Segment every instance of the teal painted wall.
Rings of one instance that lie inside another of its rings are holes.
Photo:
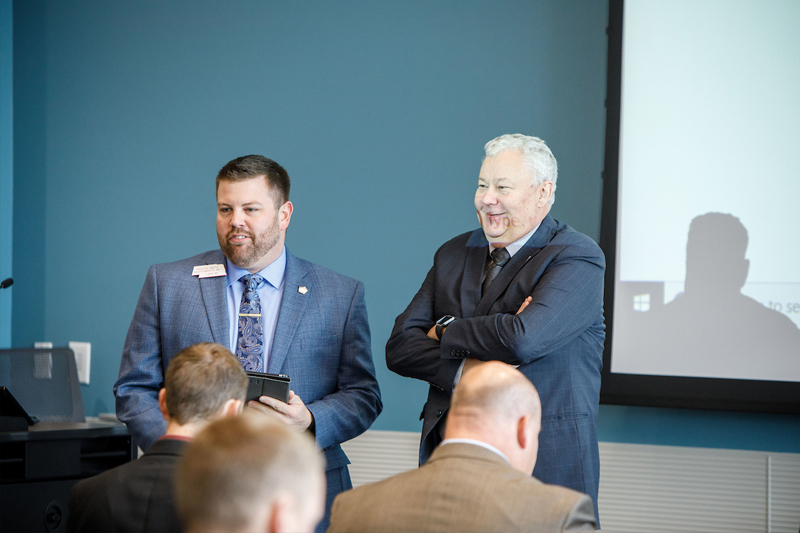
[[[126,2],[33,0],[14,4],[15,143],[13,344],[19,346],[46,339],[62,346],[71,340],[92,342],[92,384],[82,388],[87,415],[114,410],[112,392],[125,335],[149,264],[177,260],[217,246],[214,231],[214,175],[224,163],[240,155],[259,152],[280,162],[290,172],[295,211],[286,242],[294,253],[365,282],[377,373],[384,393],[385,410],[373,428],[416,432],[427,386],[389,373],[384,364],[384,345],[394,321],[421,284],[437,247],[450,237],[477,226],[471,201],[484,143],[498,134],[520,131],[544,137],[560,162],[560,178],[554,216],[598,239],[604,143],[607,2],[576,1],[353,2],[147,1]],[[769,426],[759,416],[732,422],[728,413],[701,414],[712,434],[700,442],[694,436],[697,412],[602,406],[599,431],[603,440],[638,441],[796,451],[798,417],[773,417]],[[729,437],[742,425],[752,432],[770,430],[775,437],[753,442]],[[668,424],[662,432],[640,430]]]
[[[13,276],[13,251],[13,133],[13,0],[0,0],[0,281]],[[11,347],[11,322],[13,299],[13,287],[0,290],[0,349]]]

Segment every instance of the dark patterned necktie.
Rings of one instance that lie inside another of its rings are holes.
[[[258,274],[251,274],[242,276],[241,280],[245,285],[238,316],[238,337],[236,354],[245,370],[249,371],[262,372],[263,356],[264,351],[263,340],[263,331],[261,313],[261,305],[257,289],[266,280]]]
[[[482,287],[482,294],[485,294],[488,289],[501,270],[503,266],[507,263],[510,258],[509,252],[504,248],[496,249],[491,252],[491,261],[488,263],[485,278]]]

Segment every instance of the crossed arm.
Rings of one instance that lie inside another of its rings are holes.
[[[530,286],[522,288],[530,293],[513,313],[503,312],[458,319],[449,325],[440,340],[435,337],[436,312],[447,311],[445,302],[436,302],[438,275],[444,278],[441,283],[452,283],[453,273],[439,273],[435,264],[429,272],[422,286],[404,313],[399,316],[386,348],[387,367],[400,375],[425,381],[442,390],[449,391],[463,359],[496,360],[513,365],[525,364],[547,355],[574,338],[593,324],[602,305],[603,280],[605,264],[599,247],[561,245],[544,267],[540,276],[530,278]]]
[[[466,358],[461,371],[461,375],[475,366],[485,362],[475,358]],[[516,315],[520,314],[532,301],[532,296],[527,296],[515,314]],[[436,341],[442,340],[436,335],[436,329],[435,325],[428,331],[427,336]],[[446,325],[442,330],[442,334],[444,334],[447,328]],[[518,367],[520,365],[513,365],[514,367]]]

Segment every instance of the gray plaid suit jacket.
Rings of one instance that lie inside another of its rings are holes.
[[[372,358],[370,335],[362,283],[294,256],[288,250],[283,295],[267,372],[289,374],[292,388],[303,400],[315,419],[316,440],[325,453],[329,475],[329,500],[351,483],[344,467],[350,463],[339,444],[365,432],[380,413],[382,406]],[[125,341],[118,380],[114,386],[117,417],[127,424],[136,442],[146,451],[165,431],[166,426],[158,407],[157,396],[170,360],[183,348],[199,342],[215,342],[229,347],[229,333],[225,276],[200,279],[191,275],[195,265],[224,264],[225,258],[221,250],[214,250],[178,262],[153,265],[149,270]],[[342,469],[332,480],[331,471]],[[298,290],[300,286],[306,287],[305,295]]]

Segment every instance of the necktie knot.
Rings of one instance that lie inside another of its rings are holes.
[[[242,277],[241,279],[246,286],[247,290],[254,291],[263,283],[266,282],[264,278],[258,274],[249,274]]]
[[[503,267],[510,260],[510,255],[506,248],[501,248],[499,249],[495,249],[490,253],[491,259],[486,268],[484,280],[482,286],[482,294],[486,292]]]
[[[510,255],[506,248],[500,248],[492,251],[491,254],[492,260],[496,266],[503,267],[507,263],[510,258]]]

